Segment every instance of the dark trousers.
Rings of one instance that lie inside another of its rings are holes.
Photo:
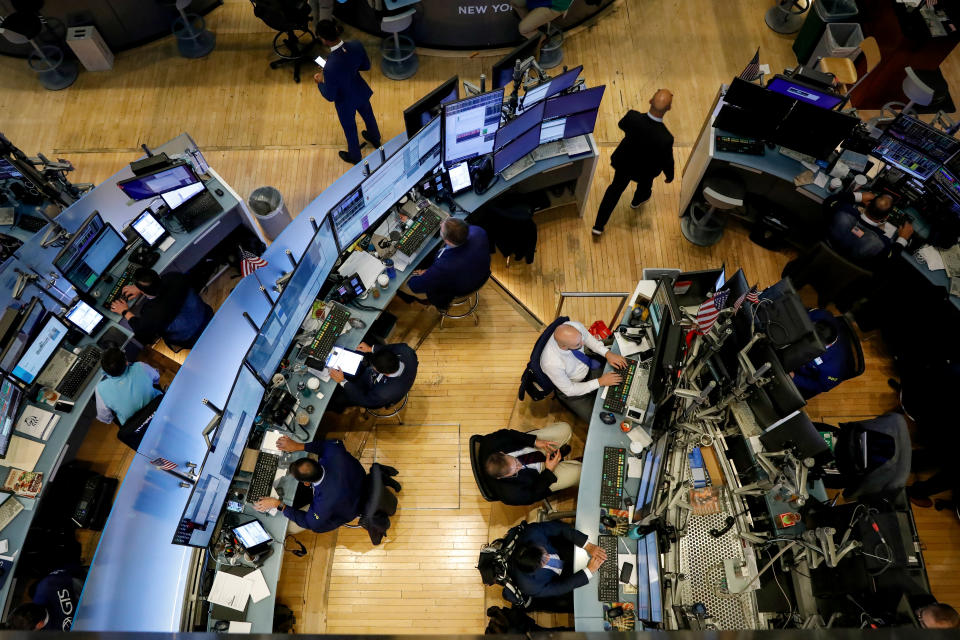
[[[635,181],[625,172],[621,170],[615,170],[613,181],[606,190],[599,207],[594,227],[601,230],[604,228],[623,193],[632,180],[638,183],[632,201],[637,202],[642,202],[650,198],[652,190],[653,177],[645,177]]]
[[[368,100],[356,106],[336,103],[337,115],[346,138],[348,148],[347,152],[351,160],[361,160],[360,145],[355,116],[359,113],[365,125],[367,132],[372,139],[379,140],[381,136],[370,102]]]
[[[581,396],[568,396],[557,390],[557,396],[560,402],[568,409],[580,418],[589,424],[597,393],[597,391]],[[598,379],[603,373],[603,366],[595,368],[591,368],[583,381]]]
[[[915,482],[907,488],[908,495],[917,498],[928,498],[936,494],[946,491],[952,491],[955,499],[959,497],[960,482],[953,467],[953,458],[954,446],[937,449],[931,449],[913,450],[911,470],[915,472],[926,469],[934,469],[934,474],[926,480]]]

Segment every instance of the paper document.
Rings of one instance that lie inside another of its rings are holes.
[[[14,435],[11,438],[6,456],[3,461],[4,466],[20,469],[26,471],[33,471],[43,451],[44,444],[18,436]]]
[[[279,453],[280,451],[277,445],[277,441],[283,434],[277,430],[266,430],[264,434],[262,442],[261,450],[273,453]]]
[[[925,264],[930,271],[936,271],[945,269],[944,261],[939,250],[931,245],[925,245],[917,250],[914,255],[919,261]]]
[[[960,246],[954,245],[948,249],[939,251],[946,271],[948,276],[953,277],[960,276]]]
[[[32,437],[46,441],[59,421],[60,416],[52,412],[33,405],[28,405],[24,409],[17,423],[16,430]]]
[[[244,576],[245,580],[249,581],[251,585],[250,595],[252,602],[257,603],[270,595],[270,591],[261,570],[258,569]]]
[[[251,633],[252,623],[248,622],[230,621],[227,631],[229,633],[240,633],[247,634]]]
[[[818,172],[814,178],[813,183],[818,187],[822,188],[826,188],[829,178],[828,174],[823,172]]]
[[[6,554],[9,548],[8,541],[9,540],[5,539],[4,540],[0,540],[0,554]]]
[[[642,339],[641,343],[637,343],[626,339],[618,332],[613,335],[615,335],[615,340],[618,346],[621,355],[625,357],[630,357],[630,356],[645,350],[649,349],[646,337]]]
[[[627,459],[628,466],[627,475],[628,478],[641,478],[643,471],[643,463],[642,459],[630,455]]]
[[[217,571],[208,598],[208,602],[241,611],[245,608],[251,592],[252,582],[244,578],[221,571]]]
[[[385,268],[382,262],[374,256],[367,252],[363,251],[353,251],[347,259],[339,268],[338,272],[341,276],[348,277],[356,272],[368,290],[376,285],[376,278]]]
[[[355,375],[363,361],[364,354],[334,346],[329,353],[325,364],[328,370],[337,369],[346,374]]]

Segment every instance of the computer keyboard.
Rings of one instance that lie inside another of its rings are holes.
[[[515,177],[527,169],[533,166],[535,163],[530,154],[528,153],[503,170],[500,175],[506,181],[512,180]]]
[[[57,388],[60,393],[70,399],[74,399],[87,385],[92,377],[98,372],[102,353],[100,349],[93,345],[87,345],[81,352],[60,383]]]
[[[223,208],[210,192],[205,189],[201,193],[179,207],[173,210],[172,214],[178,220],[185,231],[190,232],[221,212]]]
[[[753,155],[764,155],[764,145],[762,141],[752,138],[740,136],[722,135],[716,135],[716,150],[722,152],[729,152]]]
[[[304,351],[305,355],[312,357],[321,362],[325,362],[329,353],[350,317],[350,311],[338,303],[331,301],[326,303],[330,308],[320,328],[312,341]]]
[[[540,161],[565,154],[565,150],[563,144],[563,140],[558,140],[552,142],[546,143],[539,146],[531,152],[534,160],[536,161]]]
[[[617,509],[621,508],[624,479],[624,473],[626,449],[618,447],[604,447],[601,474],[601,491],[599,504],[600,508]]]
[[[42,229],[48,224],[48,220],[44,218],[24,215],[18,215],[15,226],[30,232],[36,232]]]
[[[635,371],[633,380],[630,386],[627,398],[627,407],[633,407],[645,411],[649,403],[650,397],[648,385],[649,379],[649,374],[650,360],[638,363]]]
[[[608,388],[606,394],[603,406],[605,410],[622,415],[626,408],[628,395],[637,367],[637,361],[632,359],[627,359],[627,368],[618,372],[621,374],[621,382]]]
[[[6,527],[24,508],[22,503],[11,494],[0,506],[0,530]]]
[[[398,251],[408,256],[412,256],[419,250],[426,240],[435,234],[443,221],[444,217],[429,207],[420,211],[403,234],[397,246]]]
[[[273,486],[274,480],[279,463],[280,456],[262,451],[258,455],[258,456],[247,493],[246,500],[250,503],[254,503],[262,497],[270,496]]]
[[[805,162],[809,164],[814,164],[816,161],[816,157],[787,148],[781,146],[779,149],[780,154],[799,162]]]
[[[139,265],[128,264],[123,273],[116,277],[113,287],[102,303],[103,307],[109,310],[113,302],[118,299],[122,299],[126,300],[122,295],[122,291],[123,287],[134,283],[134,273],[139,269]]]
[[[618,541],[616,536],[608,535],[598,535],[598,546],[606,552],[607,557],[598,570],[598,600],[602,602],[619,602],[619,575],[618,552]]]

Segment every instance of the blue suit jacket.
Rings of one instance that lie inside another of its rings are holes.
[[[392,377],[382,376],[369,366],[364,366],[341,387],[347,406],[356,406],[373,409],[386,407],[399,401],[413,387],[418,367],[418,359],[415,351],[406,344],[399,343],[372,347],[376,351],[385,349],[396,354],[404,366],[399,376]]]
[[[479,289],[490,275],[490,252],[486,230],[476,225],[470,225],[466,242],[458,247],[447,246],[428,269],[421,275],[410,278],[407,284],[414,293],[425,293],[430,303],[439,308],[446,308],[455,297],[471,293]]]
[[[884,235],[882,228],[875,227],[864,222],[856,205],[853,194],[843,193],[829,197],[823,205],[833,212],[828,231],[828,243],[833,249],[846,258],[869,269],[876,260],[886,258],[894,250],[898,250],[901,246]]]
[[[346,42],[339,48],[331,52],[323,69],[324,83],[318,83],[318,87],[323,97],[339,106],[354,107],[368,101],[373,93],[369,86],[358,72],[370,70],[371,66],[369,59],[364,48],[360,42],[355,40]]]
[[[313,489],[313,498],[309,510],[305,512],[289,507],[284,508],[283,514],[298,525],[319,533],[333,530],[351,521],[358,516],[361,507],[362,489],[365,472],[360,462],[347,451],[341,440],[324,440],[305,444],[305,451],[319,455],[319,462],[325,470],[322,482]]]
[[[586,535],[560,520],[528,524],[519,540],[520,544],[531,544],[541,547],[549,553],[559,555],[564,564],[561,576],[549,569],[541,568],[531,573],[523,573],[511,566],[509,572],[518,588],[527,596],[540,597],[560,596],[571,592],[576,588],[587,584],[588,579],[584,571],[573,572],[573,546],[583,547],[588,540]]]
[[[834,325],[837,330],[837,340],[820,356],[797,368],[793,373],[793,382],[804,398],[808,399],[834,388],[850,376],[852,367],[850,339],[846,332],[845,327],[828,311],[821,309],[814,309],[809,312],[810,321],[815,323],[824,319]]]

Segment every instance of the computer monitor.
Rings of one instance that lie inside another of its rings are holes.
[[[833,109],[843,101],[842,97],[832,91],[777,74],[766,85],[767,90],[781,94],[785,96],[816,107],[829,110]]]
[[[68,309],[64,317],[68,322],[90,336],[95,335],[101,328],[105,320],[105,316],[82,300],[78,300],[75,304]]]
[[[455,195],[471,187],[472,183],[469,167],[467,162],[463,162],[453,166],[449,169],[448,174],[451,192]]]
[[[659,623],[663,621],[661,584],[660,575],[660,555],[657,532],[655,531],[646,535],[638,544],[645,542],[648,573],[647,580],[649,587],[650,609],[650,622]]]
[[[563,139],[566,131],[566,117],[560,117],[542,121],[539,129],[540,133],[539,143],[544,144]]]
[[[885,135],[890,137],[906,145],[941,164],[946,163],[954,157],[960,149],[960,140],[916,118],[900,113],[885,131]]]
[[[0,180],[17,179],[24,179],[23,175],[10,161],[5,158],[0,158]]]
[[[408,138],[412,137],[425,126],[435,117],[439,115],[443,104],[459,100],[459,76],[453,76],[409,107],[403,113],[405,127]]]
[[[812,458],[820,464],[830,457],[830,449],[823,437],[807,415],[802,410],[796,410],[783,419],[765,428],[765,433],[760,436],[760,440],[767,452],[776,452],[784,450],[790,450],[795,452],[799,458]]]
[[[569,115],[565,117],[565,124],[563,138],[567,139],[592,133],[595,127],[596,121],[598,117],[598,110],[593,110]]]
[[[938,162],[924,155],[920,152],[902,143],[890,136],[883,134],[879,139],[871,154],[880,158],[885,162],[916,178],[925,181],[933,175],[938,166]]]
[[[782,95],[736,77],[731,83],[723,98],[724,104],[713,123],[715,127],[727,132],[763,139],[767,139],[789,112],[795,101]]]
[[[512,84],[514,80],[513,76],[515,67],[517,61],[523,61],[531,57],[535,57],[541,36],[538,34],[533,36],[500,59],[492,66],[491,78],[494,88],[502,88]]]
[[[661,277],[648,306],[655,336],[655,352],[648,380],[648,388],[651,393],[651,400],[657,405],[661,404],[673,386],[676,372],[680,364],[684,333],[681,323],[682,314],[673,292],[673,279]]]
[[[527,88],[520,104],[517,109],[518,114],[530,109],[533,106],[550,97],[560,93],[570,88],[576,81],[582,70],[582,65],[565,72],[536,86]]]
[[[849,136],[860,122],[859,118],[839,112],[827,110],[802,102],[797,102],[786,117],[778,126],[772,137],[771,141],[786,148],[813,156],[818,159],[826,159]]]
[[[772,365],[764,377],[770,378],[769,382],[759,389],[765,394],[773,410],[774,421],[784,418],[806,405],[806,401],[795,386],[788,372],[784,369],[776,351],[768,341],[759,341],[749,350],[748,357],[755,368],[759,369],[766,363]],[[767,427],[772,423],[768,421],[762,426]]]
[[[73,236],[68,244],[54,259],[54,265],[71,284],[81,293],[88,293],[107,272],[114,263],[123,253],[125,246],[125,239],[110,225],[104,225],[91,237],[92,226],[85,226]]]
[[[601,85],[548,99],[545,104],[544,119],[567,116],[577,113],[596,110],[599,106],[605,91],[605,85]]]
[[[131,200],[142,200],[154,197],[163,193],[183,188],[201,182],[189,165],[181,161],[169,167],[139,176],[119,181],[117,185]]]
[[[10,371],[19,359],[26,347],[40,329],[42,322],[48,314],[38,298],[34,297],[18,311],[13,326],[6,335],[0,349],[0,368],[4,371]]]
[[[57,348],[66,337],[67,329],[66,325],[54,316],[50,316],[43,327],[25,350],[11,372],[11,375],[25,385],[33,383],[55,352]]]
[[[8,449],[11,437],[14,430],[16,420],[23,394],[20,388],[4,375],[0,380],[0,458],[4,457]]]
[[[329,212],[329,217],[332,222],[340,251],[344,250],[371,225],[371,221],[365,211],[362,187],[361,183],[340,200]]]
[[[166,228],[154,217],[149,209],[145,209],[131,224],[131,227],[142,240],[148,245],[152,247],[159,243],[168,233]]]
[[[764,290],[761,299],[763,303],[758,308],[757,314],[758,330],[764,333],[773,346],[781,350],[816,331],[803,302],[789,279],[785,278]]]
[[[519,136],[528,131],[533,127],[539,125],[543,119],[544,103],[540,102],[512,120],[502,125],[496,132],[494,148],[495,152],[502,148],[513,141]]]
[[[718,269],[712,269],[697,271],[685,272],[678,274],[673,282],[673,292],[678,305],[682,307],[698,306],[706,299],[708,295],[716,292],[725,282],[725,271],[723,265]]]
[[[946,167],[939,167],[933,175],[933,179],[932,184],[939,193],[955,204],[960,205],[960,181],[956,176],[956,174]]]
[[[495,173],[499,173],[535,149],[540,145],[540,140],[541,136],[539,123],[525,132],[509,144],[494,153],[493,160]]]
[[[444,161],[447,166],[491,153],[493,149],[496,135],[500,122],[504,91],[500,88],[490,92],[443,105],[443,137]]]

